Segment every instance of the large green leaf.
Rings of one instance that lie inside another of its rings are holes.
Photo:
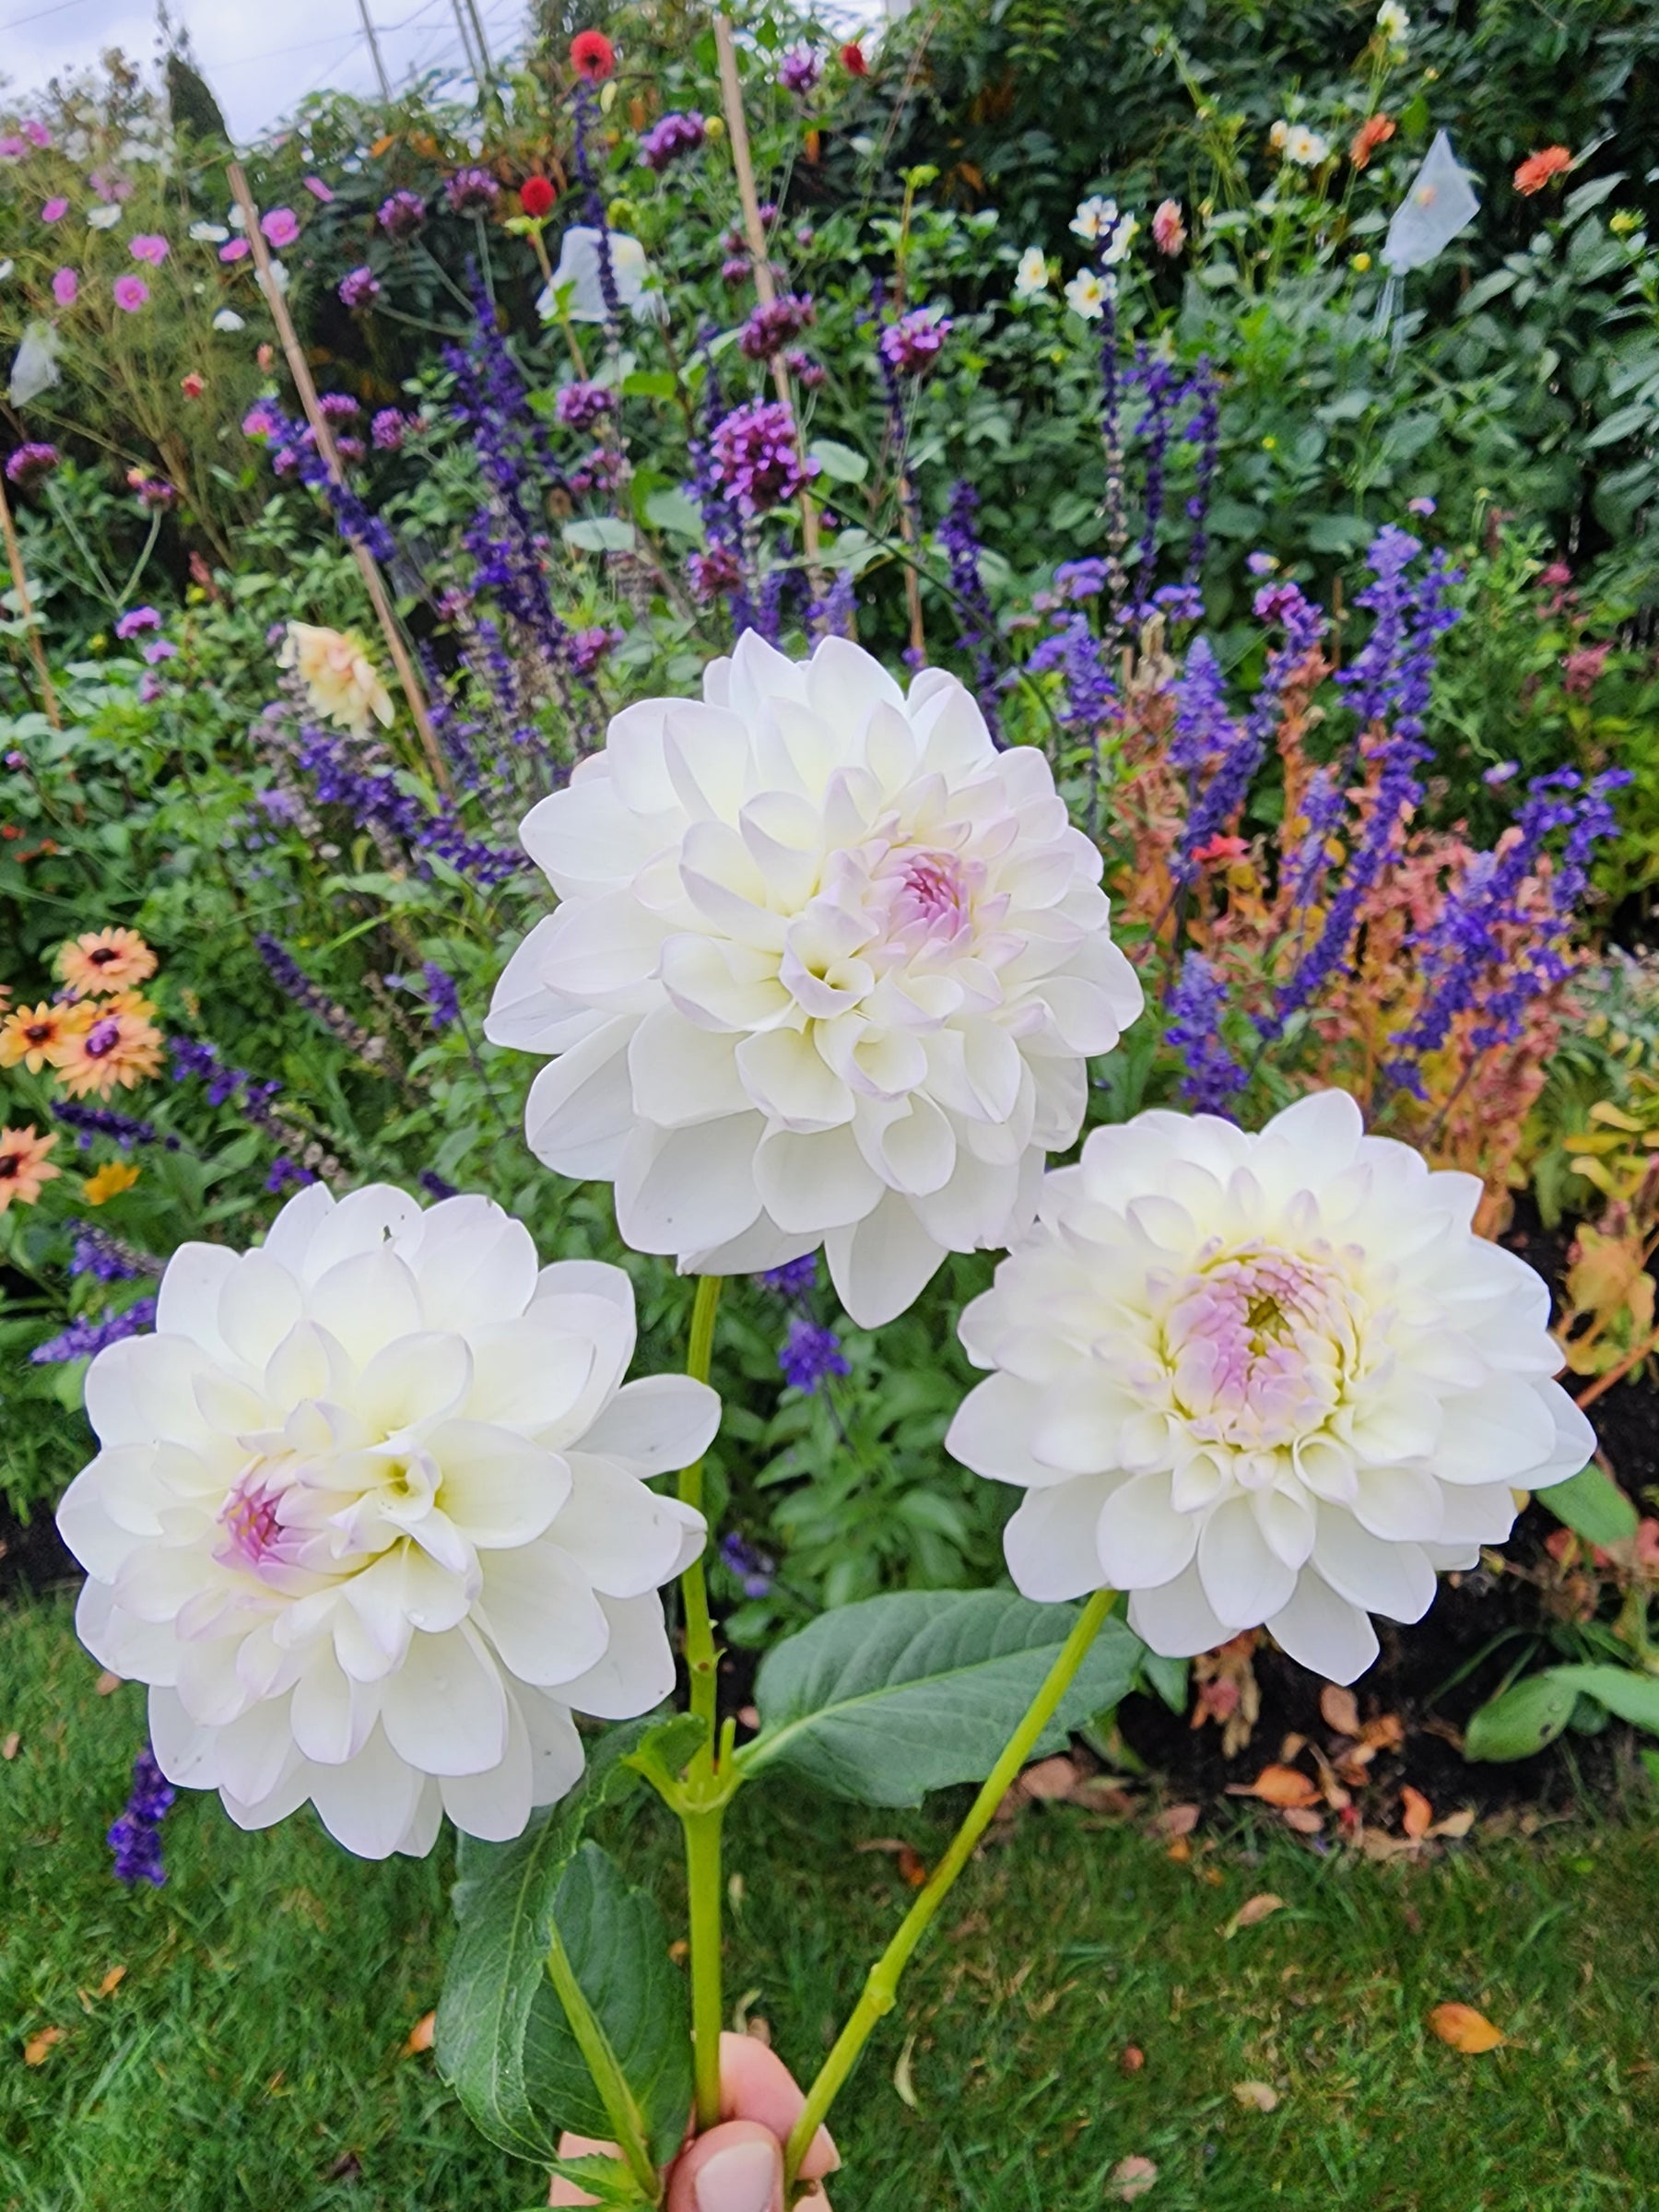
[[[1570,1480],[1551,1486],[1538,1493],[1540,1502],[1563,1524],[1589,1543],[1606,1548],[1635,1538],[1639,1516],[1630,1499],[1600,1467],[1593,1463]]]
[[[1612,1665],[1571,1665],[1552,1670],[1554,1679],[1599,1702],[1615,1715],[1633,1724],[1659,1733],[1659,1677]]]
[[[1554,1669],[1526,1677],[1477,1710],[1471,1719],[1465,1738],[1465,1756],[1471,1760],[1502,1762],[1535,1756],[1564,1730],[1579,1696],[1575,1687],[1559,1679],[1563,1673],[1586,1670]]]
[[[685,1981],[669,1956],[669,1933],[656,1903],[646,1891],[630,1886],[614,1861],[592,1840],[582,1841],[559,1884],[552,1912],[570,1963],[632,2097],[653,2159],[664,2164],[679,2147],[692,2107],[694,2076]],[[531,2001],[523,2047],[523,2076],[531,2108],[582,2135],[603,2139],[613,2133],[606,2106],[550,1981],[545,1975]]]
[[[872,1805],[915,1806],[932,1788],[984,1780],[1042,1682],[1077,1617],[1075,1606],[1041,1605],[1005,1592],[890,1594],[833,1610],[771,1651],[759,1671],[755,1693],[762,1731],[740,1756],[747,1771],[783,1769],[840,1796]],[[1118,1702],[1137,1679],[1144,1647],[1123,1622],[1108,1619],[1036,1751],[1055,1749],[1072,1728]]]
[[[532,2012],[542,1994],[552,1999],[547,1964],[556,1897],[581,1844],[586,1824],[599,1806],[638,1784],[638,1776],[623,1761],[653,1733],[645,1726],[611,1730],[594,1751],[582,1782],[542,1821],[512,1844],[497,1845],[462,1838],[453,1898],[460,1926],[438,2007],[435,2041],[439,2070],[454,2088],[474,2124],[496,2145],[524,2158],[549,2160],[568,2116],[534,2100],[526,2080],[524,2051]]]

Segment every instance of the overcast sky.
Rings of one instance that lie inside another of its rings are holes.
[[[324,87],[370,95],[376,83],[356,0],[285,0],[277,6],[258,7],[250,0],[172,0],[172,15],[190,30],[194,51],[235,135],[248,139],[290,111],[307,92]],[[109,46],[121,46],[133,60],[153,64],[157,44],[153,0],[0,0],[0,76],[11,100],[59,72],[88,66]],[[434,65],[464,69],[462,36],[456,22],[456,0],[368,0],[388,73],[395,85]],[[525,0],[475,0],[494,53],[514,44],[527,14]],[[826,15],[873,19],[881,13],[881,0],[842,0]]]
[[[249,0],[174,0],[172,16],[188,27],[196,58],[237,137],[250,137],[293,108],[307,92],[324,87],[371,94],[376,83],[356,0],[283,0],[280,6],[258,7]],[[118,44],[135,60],[153,64],[157,43],[153,0],[0,0],[0,65],[12,98],[59,72],[93,64],[101,51]],[[453,0],[369,0],[388,72],[394,83],[433,65],[462,65],[463,50]],[[514,43],[526,13],[524,0],[476,0],[492,51],[502,51]]]

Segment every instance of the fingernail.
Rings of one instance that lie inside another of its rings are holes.
[[[768,2212],[772,2204],[779,2176],[779,2160],[776,2147],[758,2140],[748,2140],[720,2150],[698,2171],[694,2194],[700,2212]]]

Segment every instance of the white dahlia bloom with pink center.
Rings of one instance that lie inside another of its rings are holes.
[[[1189,1656],[1264,1624],[1292,1656],[1339,1683],[1358,1677],[1378,1652],[1370,1613],[1412,1622],[1430,1605],[1438,1569],[1467,1567],[1512,1526],[1516,1488],[1535,1489],[1576,1475],[1595,1448],[1590,1424],[1552,1377],[1559,1363],[1546,1285],[1522,1260],[1472,1233],[1477,1180],[1430,1170],[1409,1147],[1365,1135],[1359,1109],[1344,1093],[1303,1098],[1253,1136],[1218,1118],[1154,1111],[1089,1136],[1078,1165],[1046,1177],[1037,1226],[961,1316],[960,1335],[975,1363],[996,1371],[964,1400],[947,1440],[953,1453],[978,1473],[1028,1490],[1005,1534],[1008,1566],[1022,1593],[1050,1602],[1106,1585],[1129,1592],[1131,1625],[1159,1653]]]
[[[58,1526],[88,1571],[76,1627],[96,1659],[150,1688],[149,1722],[157,1761],[173,1783],[218,1789],[234,1820],[261,1828],[311,1800],[335,1838],[365,1857],[429,1850],[443,1812],[469,1834],[506,1841],[577,1781],[584,1761],[571,1711],[614,1719],[647,1712],[670,1691],[675,1673],[657,1591],[701,1548],[702,1518],[642,1479],[697,1459],[719,1424],[714,1392],[678,1375],[622,1383],[636,1338],[631,1285],[618,1267],[572,1262],[540,1269],[529,1231],[484,1197],[460,1195],[426,1209],[401,1190],[371,1186],[337,1203],[316,1184],[291,1200],[255,1251],[186,1243],[172,1255],[159,1290],[156,1333],[111,1346],[88,1368],[86,1409],[103,1448],[62,1500]]]
[[[1143,1003],[1132,969],[1110,939],[1100,853],[1071,823],[1040,751],[995,749],[971,695],[947,673],[924,671],[906,694],[872,657],[838,637],[794,664],[750,634],[706,672],[704,700],[648,700],[612,721],[606,747],[527,817],[522,836],[560,899],[512,958],[486,1025],[494,1041],[554,1055],[530,1093],[526,1135],[541,1160],[570,1176],[614,1181],[620,1233],[634,1249],[676,1256],[684,1270],[730,1274],[773,1266],[823,1245],[842,1303],[867,1326],[888,1321],[911,1304],[947,1252],[1002,1246],[1032,1218],[1044,1153],[1071,1144],[1083,1121],[1087,1057],[1109,1050]]]

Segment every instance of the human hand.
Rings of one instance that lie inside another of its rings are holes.
[[[699,2137],[690,2134],[669,2171],[665,2212],[784,2212],[783,2146],[805,2104],[804,2094],[777,2055],[753,2037],[723,2032],[720,2041],[721,2121]],[[820,2126],[802,2165],[801,2181],[815,2183],[840,2166],[840,2158],[827,2131]],[[559,2157],[570,2159],[597,2151],[615,2154],[616,2146],[566,2133],[560,2139]],[[581,2206],[595,2202],[571,2183],[555,2178],[548,2201],[555,2206]],[[820,2187],[808,2199],[816,2212],[829,2212],[828,2201]]]

